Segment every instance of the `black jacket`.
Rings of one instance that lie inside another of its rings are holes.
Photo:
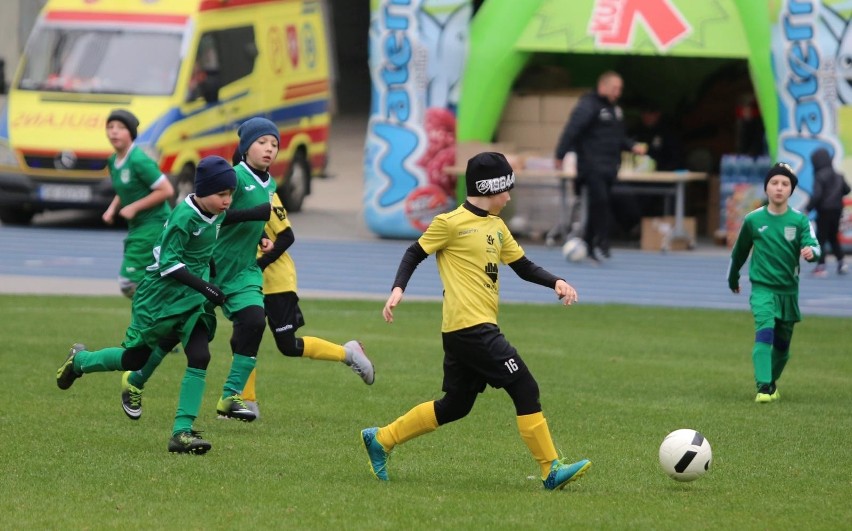
[[[576,152],[578,173],[582,176],[594,173],[600,173],[615,177],[621,164],[621,153],[632,149],[634,142],[626,136],[623,114],[621,108],[595,92],[591,92],[582,96],[573,111],[562,133],[556,149],[555,157],[560,160],[570,151]]]
[[[813,191],[806,210],[843,210],[843,197],[851,191],[842,174],[838,173],[833,169],[831,156],[825,148],[819,148],[812,153],[811,158],[814,170],[814,180]]]

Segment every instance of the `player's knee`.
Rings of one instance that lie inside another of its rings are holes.
[[[278,350],[285,356],[290,357],[301,357],[304,350],[299,348],[299,344],[294,332],[290,331],[285,333],[276,333],[274,336]]]
[[[265,314],[262,307],[252,306],[239,311],[234,317],[233,334],[231,340],[231,347],[233,352],[245,355],[256,356],[265,328]]]
[[[770,344],[770,345],[774,343],[774,338],[775,336],[773,328],[763,328],[756,331],[755,336],[755,342],[760,343]]]
[[[121,363],[124,370],[134,371],[142,369],[147,361],[151,353],[151,349],[146,347],[138,347],[136,348],[125,349],[122,354]]]
[[[206,370],[209,364],[211,356],[208,346],[206,345],[201,345],[195,348],[188,347],[184,350],[187,358],[187,367],[195,369]]]
[[[540,400],[540,392],[538,384],[530,372],[527,370],[522,373],[519,378],[504,388],[513,401],[518,416],[533,414],[542,411]]]
[[[789,350],[790,344],[790,340],[785,340],[776,336],[773,341],[773,346],[776,350],[784,352]]]
[[[436,418],[439,426],[461,419],[469,414],[475,402],[477,394],[448,393],[443,397],[436,401],[434,405]]]

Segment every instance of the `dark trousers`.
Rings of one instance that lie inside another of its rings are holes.
[[[838,240],[839,227],[842,211],[839,209],[819,209],[817,213],[816,225],[817,231],[817,238],[820,244],[821,254],[818,260],[818,264],[823,265],[830,245],[833,253],[838,262],[843,260],[844,254]]]
[[[615,181],[615,175],[608,175],[600,173],[592,173],[585,177],[581,184],[585,187],[588,200],[587,217],[583,238],[591,255],[594,248],[598,247],[604,251],[610,251],[610,213],[612,202],[612,188]]]

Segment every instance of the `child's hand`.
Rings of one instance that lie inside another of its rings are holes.
[[[814,257],[814,253],[812,248],[810,247],[806,247],[801,249],[800,254],[802,258],[809,261]]]
[[[557,281],[554,289],[559,299],[562,301],[563,305],[570,305],[578,301],[578,295],[575,289],[565,281],[561,279]]]
[[[274,244],[270,239],[266,238],[261,238],[260,245],[262,254],[263,253],[267,253],[271,251],[274,247]]]
[[[131,205],[129,205],[124,207],[119,211],[119,215],[125,219],[130,220],[134,218],[136,213],[136,209]]]

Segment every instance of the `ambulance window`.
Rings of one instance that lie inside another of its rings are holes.
[[[254,31],[253,27],[247,26],[216,32],[216,38],[220,52],[220,79],[223,86],[249,75],[253,71],[256,54]]]

